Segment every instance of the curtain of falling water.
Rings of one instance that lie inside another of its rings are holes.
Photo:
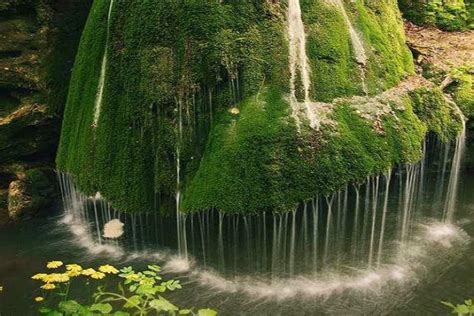
[[[413,228],[419,220],[427,216],[434,216],[438,221],[450,217],[442,212],[433,214],[432,209],[450,205],[452,211],[455,197],[454,184],[458,181],[464,141],[461,136],[455,147],[441,144],[433,138],[428,138],[425,148],[430,152],[440,152],[440,155],[426,155],[426,159],[417,164],[404,166],[390,170],[381,176],[368,177],[364,183],[350,185],[333,194],[308,201],[293,211],[282,213],[267,212],[256,215],[244,215],[226,214],[212,210],[194,214],[163,217],[154,214],[126,214],[113,210],[99,194],[92,197],[85,196],[78,191],[69,175],[58,173],[66,216],[78,223],[100,245],[116,243],[131,251],[165,249],[181,249],[180,255],[185,258],[189,255],[202,265],[216,269],[228,274],[259,273],[271,275],[275,277],[335,269],[356,268],[377,268],[395,256],[411,238]],[[112,241],[103,237],[103,224],[118,217],[125,225],[125,235],[118,240]],[[441,203],[435,202],[440,194]]]

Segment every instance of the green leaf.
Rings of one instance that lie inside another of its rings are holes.
[[[442,304],[453,309],[457,308],[455,306],[455,305],[452,304],[452,303],[444,301],[441,301],[441,305]]]
[[[130,314],[126,312],[121,311],[117,311],[112,315],[117,316],[130,316]]]
[[[151,271],[159,272],[161,271],[161,267],[157,265],[148,265],[148,269],[153,270]]]
[[[79,313],[83,311],[84,311],[85,307],[84,307],[77,302],[73,300],[66,300],[68,301],[63,301],[58,304],[58,306],[59,310],[67,314],[72,314]]]
[[[119,270],[122,271],[120,272],[127,273],[127,274],[133,272],[133,268],[130,266],[126,267],[123,268]]]
[[[459,314],[465,314],[469,313],[469,308],[465,305],[457,305],[455,309],[455,312]]]
[[[189,309],[182,309],[184,310],[180,310],[179,313],[181,315],[187,315],[191,313],[193,311]]]
[[[209,309],[201,309],[199,310],[197,315],[200,316],[216,316],[217,314],[217,312],[213,310],[208,308]]]
[[[134,295],[128,298],[128,301],[125,305],[124,303],[124,308],[136,308],[140,303],[141,299],[139,295]]]
[[[44,314],[51,312],[51,309],[50,308],[42,307],[38,309],[39,313]]]
[[[179,310],[177,307],[167,300],[160,296],[158,296],[160,297],[149,302],[150,307],[155,309],[157,311],[175,311]]]
[[[153,276],[153,277],[157,275],[156,272],[150,271],[144,271],[143,273],[146,275]]]
[[[111,305],[107,303],[108,304],[94,304],[90,306],[89,310],[92,311],[99,312],[103,314],[107,314],[111,312],[113,308],[112,307]]]

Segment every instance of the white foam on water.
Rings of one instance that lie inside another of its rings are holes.
[[[412,286],[418,283],[422,274],[440,262],[447,262],[460,251],[451,247],[465,247],[469,242],[469,237],[463,230],[456,226],[439,222],[420,225],[418,233],[412,241],[406,243],[403,250],[394,261],[393,264],[386,264],[377,269],[356,270],[352,273],[342,273],[335,271],[326,271],[309,276],[301,275],[290,278],[272,279],[260,279],[254,276],[227,278],[216,271],[195,269],[189,276],[195,278],[199,283],[213,291],[229,293],[239,293],[246,294],[249,300],[274,300],[281,301],[298,298],[326,300],[332,296],[347,292],[372,293],[380,294],[386,286],[390,288],[394,286],[402,287],[406,284]]]
[[[112,239],[116,239],[120,237],[124,234],[124,223],[123,223],[118,219],[112,219],[104,225],[104,230],[103,237],[106,238]]]

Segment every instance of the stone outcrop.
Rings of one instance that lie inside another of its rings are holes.
[[[11,219],[28,217],[51,205],[56,188],[54,178],[46,175],[52,175],[61,122],[61,115],[67,93],[67,88],[77,45],[91,1],[25,0],[3,0],[0,4],[0,225]]]

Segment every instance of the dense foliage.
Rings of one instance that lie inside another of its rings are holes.
[[[448,31],[460,31],[474,28],[474,4],[468,0],[399,0],[400,7],[404,13],[406,18],[418,24],[435,26]]]

